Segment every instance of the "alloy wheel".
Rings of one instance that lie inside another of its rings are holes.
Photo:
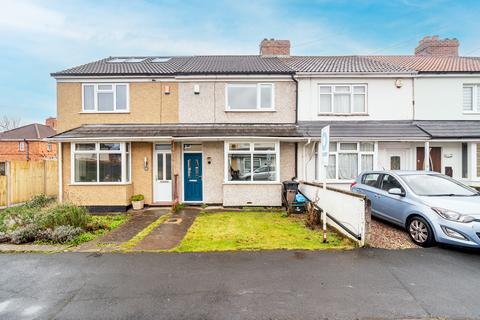
[[[415,241],[419,243],[423,243],[427,241],[428,237],[428,228],[422,221],[415,219],[410,223],[409,231],[411,236]]]

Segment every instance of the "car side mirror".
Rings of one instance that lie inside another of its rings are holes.
[[[405,196],[405,193],[399,188],[392,188],[388,190],[388,193],[394,195],[401,196]]]

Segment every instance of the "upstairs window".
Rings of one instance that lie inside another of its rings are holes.
[[[463,112],[466,113],[480,113],[480,85],[472,85],[468,84],[470,85],[464,85],[463,88]]]
[[[319,93],[319,107],[318,112],[320,115],[325,114],[365,114],[367,111],[366,101],[367,93],[367,85],[350,85],[342,84],[340,85],[319,85],[318,91]]]
[[[83,99],[82,108],[83,112],[128,112],[129,108],[128,99],[128,84],[105,84],[83,84]]]
[[[274,110],[274,85],[270,83],[259,83],[257,84],[228,84],[226,88],[226,111],[270,111]]]

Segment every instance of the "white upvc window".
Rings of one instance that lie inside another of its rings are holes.
[[[268,183],[279,182],[280,176],[279,168],[280,158],[279,142],[225,142],[225,183]]]
[[[463,85],[463,112],[466,113],[480,113],[480,84],[467,84]]]
[[[344,115],[367,114],[367,85],[363,84],[344,84],[330,85],[320,84],[318,88],[319,97],[318,110],[319,115],[327,114],[325,115],[334,114]]]
[[[329,159],[326,174],[327,180],[345,180],[349,181],[353,180],[362,172],[374,169],[374,165],[375,151],[376,147],[374,142],[330,142],[330,148]]]
[[[125,83],[100,83],[96,84],[84,83],[82,86],[82,112],[103,113],[120,113],[129,111],[129,85]]]
[[[131,156],[130,143],[111,143],[107,142],[95,143],[71,143],[71,184],[119,184],[131,182]]]
[[[246,83],[242,84],[226,84],[226,111],[271,111],[275,110],[275,100],[274,98],[275,92],[273,83]]]
[[[19,151],[25,151],[25,142],[19,142]]]

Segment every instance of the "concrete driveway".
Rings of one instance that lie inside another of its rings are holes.
[[[379,249],[362,249],[345,252],[294,252],[290,251],[193,254],[93,254],[69,253],[48,255],[38,254],[0,254],[0,319],[243,319],[321,319],[383,318],[394,319],[412,317],[418,318],[431,317],[476,318],[480,316],[480,258],[478,254],[439,248],[386,251]]]

